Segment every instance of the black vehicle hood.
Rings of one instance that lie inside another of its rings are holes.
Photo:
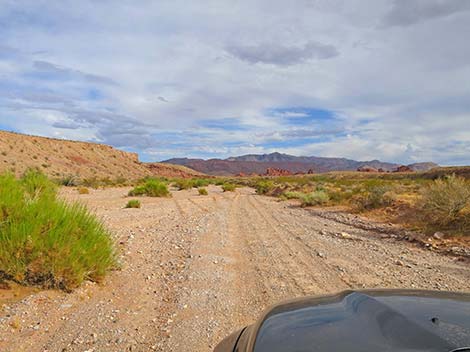
[[[290,351],[301,352],[320,351],[359,352],[380,351],[409,352],[425,351],[448,352],[458,348],[470,347],[470,295],[444,292],[405,290],[366,290],[364,291],[346,291],[333,296],[313,297],[290,301],[276,306],[270,310],[255,324],[247,328],[240,339],[237,351],[273,352]]]

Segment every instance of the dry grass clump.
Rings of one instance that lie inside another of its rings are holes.
[[[135,199],[133,200],[129,200],[126,205],[125,208],[141,208],[141,202],[139,200]]]
[[[192,180],[190,179],[178,179],[172,184],[179,190],[187,190],[193,188],[194,185]]]
[[[116,265],[115,252],[110,235],[99,220],[81,204],[68,204],[58,198],[56,185],[39,171],[28,171],[20,180],[9,174],[0,175],[0,277],[8,278],[24,284],[33,284],[48,287],[57,287],[68,290],[78,286],[84,280],[101,281],[109,269]]]
[[[226,192],[231,192],[235,191],[236,187],[236,185],[235,184],[227,183],[226,183],[221,186],[223,191]]]
[[[318,190],[311,193],[301,195],[299,199],[300,199],[302,207],[320,205],[324,205],[329,202],[329,197],[327,193],[324,191]]]
[[[453,175],[436,180],[421,190],[421,198],[419,202],[424,217],[429,223],[446,227],[450,225],[465,224],[470,224],[470,183],[464,179]]]
[[[378,186],[374,186],[352,197],[351,201],[355,208],[360,211],[367,210],[376,209],[388,206],[392,204],[394,200],[394,195],[390,187],[379,185]]]
[[[197,188],[206,187],[211,183],[210,180],[201,178],[194,178],[196,179],[192,179],[192,187]]]
[[[201,187],[197,189],[199,190],[198,191],[199,195],[208,195],[208,192],[206,188]]]

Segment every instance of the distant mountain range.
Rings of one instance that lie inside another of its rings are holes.
[[[384,162],[378,160],[364,161],[359,161],[343,158],[338,158],[307,156],[296,156],[276,152],[269,154],[251,154],[235,157],[230,157],[226,159],[211,159],[207,160],[201,159],[175,158],[164,161],[166,163],[182,165],[203,173],[211,175],[229,176],[239,174],[264,174],[268,168],[273,168],[287,170],[293,173],[306,173],[311,170],[317,173],[333,171],[352,171],[364,166],[387,171],[395,170],[400,164]],[[425,171],[438,166],[436,163],[429,162],[405,165],[415,171]]]

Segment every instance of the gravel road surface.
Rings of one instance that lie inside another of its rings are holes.
[[[361,229],[321,217],[286,202],[254,194],[253,190],[246,188],[224,193],[217,186],[209,186],[209,196],[198,196],[197,190],[173,192],[173,198],[141,198],[142,209],[125,209],[127,189],[92,190],[89,195],[78,195],[74,189],[62,190],[65,198],[84,202],[99,215],[113,232],[121,255],[121,268],[110,274],[103,284],[87,283],[71,294],[52,290],[33,293],[18,302],[5,304],[0,311],[0,351],[95,351],[210,351],[227,334],[254,321],[265,308],[279,300],[307,295],[330,293],[353,288],[416,288],[470,292],[470,264],[410,244],[382,237],[380,232]]]

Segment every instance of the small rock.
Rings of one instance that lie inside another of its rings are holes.
[[[404,266],[404,263],[400,260],[398,260],[394,263],[399,266]]]
[[[348,233],[344,232],[341,232],[340,235],[342,238],[349,239],[353,238],[353,236]]]
[[[444,234],[441,232],[436,232],[435,234],[434,232],[433,238],[438,239],[442,239],[444,238]]]

